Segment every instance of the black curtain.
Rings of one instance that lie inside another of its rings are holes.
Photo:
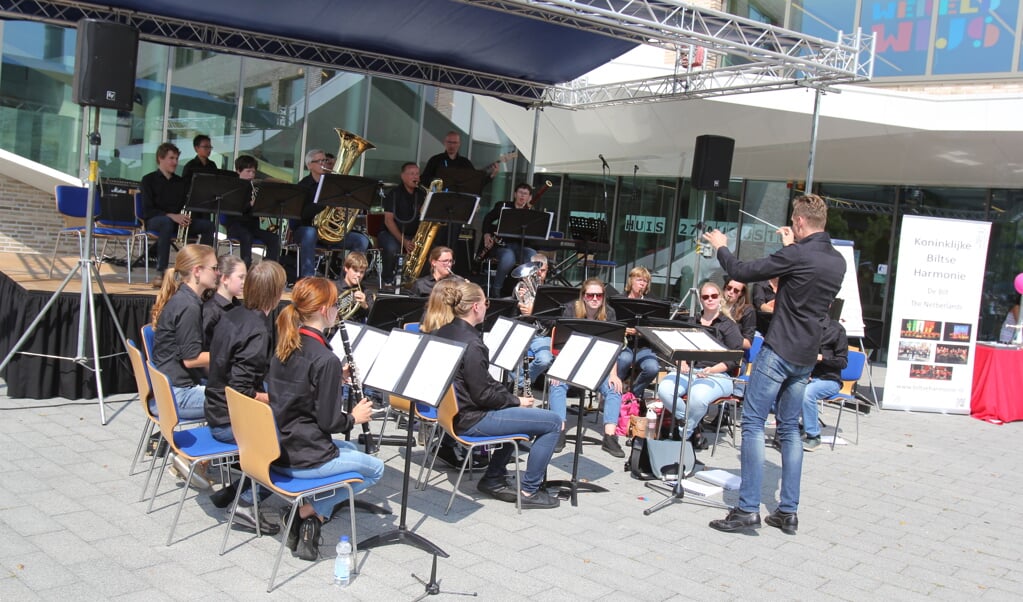
[[[90,358],[86,367],[66,359],[53,359],[17,354],[0,375],[6,380],[9,396],[13,398],[46,399],[56,397],[71,399],[85,399],[97,397],[95,376],[93,370],[91,339],[86,331],[84,355]],[[62,292],[21,351],[72,358],[77,355],[80,294]],[[52,292],[30,291],[0,272],[0,357],[5,357],[39,314],[51,296]],[[106,358],[100,362],[104,395],[133,392],[136,388],[130,364],[108,308],[100,294],[94,295],[100,355]],[[128,338],[140,343],[140,327],[147,323],[155,297],[151,295],[109,295],[116,317]]]

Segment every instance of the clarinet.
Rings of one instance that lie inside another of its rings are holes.
[[[363,399],[363,394],[353,353],[346,328],[344,320],[338,321],[338,329],[342,342],[343,347],[349,366],[351,374],[351,378],[350,393],[356,401]],[[362,423],[362,428],[366,453],[371,454],[374,450],[374,445],[369,422]]]

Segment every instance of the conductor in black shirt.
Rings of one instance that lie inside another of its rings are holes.
[[[766,519],[767,524],[790,534],[796,533],[803,448],[798,429],[806,383],[816,362],[829,307],[840,289],[846,267],[844,258],[834,249],[826,232],[827,204],[818,195],[803,195],[793,199],[792,226],[779,228],[784,247],[766,258],[747,262],[739,261],[727,248],[728,238],[718,230],[703,234],[703,238],[713,246],[723,270],[738,281],[749,282],[778,277],[779,282],[772,323],[754,366],[745,397],[742,422],[741,470],[742,478],[738,505],[730,510],[726,518],[709,522],[712,528],[727,532],[747,531],[760,526],[760,504],[764,459],[764,424],[772,408],[776,406],[777,435],[781,443],[782,471],[779,506]]]

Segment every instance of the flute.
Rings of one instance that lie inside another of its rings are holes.
[[[354,356],[345,325],[344,319],[338,322],[338,331],[341,338],[342,344],[349,366],[351,374],[351,380],[350,391],[353,398],[357,401],[363,399],[363,393],[361,385],[359,381],[358,370],[356,366]],[[372,436],[369,422],[364,422],[362,426],[364,437],[365,450],[367,454],[373,453],[375,448]],[[352,404],[350,404],[349,411],[351,411]]]

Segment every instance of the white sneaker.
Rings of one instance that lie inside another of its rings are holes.
[[[198,490],[208,490],[212,488],[212,482],[206,477],[204,467],[200,464],[193,473],[189,485]],[[172,460],[172,464],[168,469],[168,473],[178,479],[184,481],[189,472],[189,464],[180,457],[175,455]]]

